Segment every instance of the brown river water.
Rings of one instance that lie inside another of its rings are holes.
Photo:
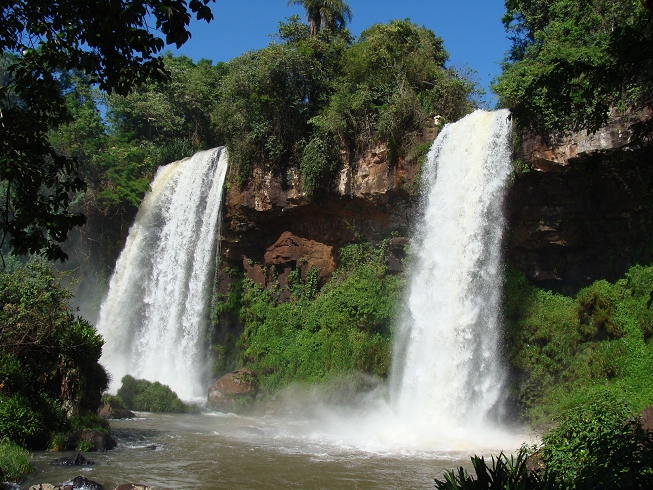
[[[291,418],[253,417],[211,414],[162,414],[138,413],[138,419],[111,421],[112,434],[118,443],[118,449],[104,453],[86,453],[85,457],[95,461],[96,465],[85,467],[57,467],[49,464],[52,459],[76,453],[34,453],[32,463],[36,470],[21,483],[21,489],[37,483],[60,483],[80,475],[103,484],[109,490],[122,483],[130,482],[145,484],[157,489],[342,489],[433,489],[433,478],[442,476],[444,470],[463,465],[469,469],[469,451],[431,452],[389,447],[359,448],[352,446],[345,436],[324,437],[323,433],[312,430],[310,422]],[[147,449],[154,444],[157,449]]]

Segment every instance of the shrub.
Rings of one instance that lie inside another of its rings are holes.
[[[31,403],[26,398],[19,396],[14,396],[10,397],[2,395],[0,398],[0,433],[2,437],[21,445],[26,445],[45,431],[45,425],[43,419],[42,414],[35,411]]]
[[[122,377],[122,385],[117,394],[125,404],[127,408],[131,410],[155,412],[178,413],[187,413],[193,410],[193,408],[183,403],[173,391],[169,387],[158,382],[152,382],[142,379],[136,379],[129,375]]]
[[[653,402],[653,387],[650,382],[650,372],[653,365],[653,344],[648,341],[653,323],[650,302],[650,292],[653,287],[653,267],[633,266],[624,278],[612,283],[603,280],[597,281],[572,296],[543,290],[531,284],[522,274],[510,269],[506,271],[504,295],[505,332],[508,357],[514,368],[512,392],[525,410],[524,415],[533,424],[546,426],[551,422],[553,414],[591,401],[604,393],[623,394],[632,410],[642,410]]]
[[[445,472],[443,480],[435,479],[435,488],[439,490],[484,490],[488,489],[497,490],[505,489],[514,490],[535,490],[541,488],[545,488],[543,479],[537,473],[529,472],[527,467],[528,453],[526,448],[522,447],[516,456],[509,457],[502,453],[496,458],[491,457],[491,466],[485,461],[484,457],[475,456],[471,458],[475,476],[469,475],[465,468],[459,467],[457,472],[450,470]]]
[[[298,272],[288,277],[288,288],[292,296],[288,302],[279,302],[279,295],[275,287],[265,289],[249,280],[245,280],[240,317],[246,327],[241,339],[241,363],[256,372],[263,388],[276,389],[295,381],[318,382],[349,371],[359,371],[382,377],[387,376],[390,358],[390,325],[400,293],[401,281],[399,277],[387,274],[385,247],[375,247],[369,244],[353,244],[341,249],[339,264],[330,281],[319,290],[316,269],[308,270],[303,280]]]
[[[22,476],[33,471],[30,461],[30,453],[26,450],[11,442],[5,439],[0,442],[0,478],[4,481],[11,481],[16,482],[20,480]]]
[[[106,388],[108,379],[106,372],[98,363],[103,342],[92,325],[72,313],[68,303],[73,294],[61,286],[51,267],[36,263],[15,267],[11,273],[0,273],[0,381],[2,388],[0,399],[0,436],[30,447],[45,448],[51,433],[63,432],[69,427],[66,418],[81,409],[94,411],[98,408],[102,391]]]
[[[544,435],[542,452],[547,468],[564,487],[582,489],[607,488],[651,488],[653,484],[653,434],[643,430],[638,420],[630,417],[630,410],[623,399],[609,393],[604,393],[602,397],[585,404],[579,405],[564,412],[558,417],[559,425]]]

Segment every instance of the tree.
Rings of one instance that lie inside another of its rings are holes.
[[[9,237],[9,245],[15,254],[41,253],[52,259],[66,260],[67,256],[60,246],[72,228],[84,224],[85,216],[70,211],[69,206],[73,197],[87,187],[80,177],[76,159],[58,154],[48,138],[52,130],[71,120],[62,83],[62,75],[72,70],[79,70],[103,91],[125,95],[134,87],[149,79],[162,80],[168,77],[162,57],[156,55],[168,44],[182,45],[191,36],[188,27],[192,14],[199,20],[211,21],[213,16],[206,0],[142,0],[131,2],[120,0],[11,0],[2,4],[0,16],[0,52],[4,59],[0,66],[0,189],[2,196],[0,207],[0,230],[3,236],[0,248]],[[157,31],[153,31],[148,24],[153,21]]]
[[[650,89],[653,78],[653,13],[650,2],[639,0],[553,0],[507,0],[503,22],[511,36],[513,46],[504,63],[503,72],[493,87],[503,105],[511,108],[518,122],[524,126],[529,125],[545,131],[560,131],[586,129],[594,131],[606,123],[615,108],[623,114],[650,105],[651,96]],[[653,124],[649,118],[635,128],[641,137],[653,135]]]
[[[342,0],[289,0],[288,5],[300,5],[306,10],[309,23],[309,31],[311,36],[316,35],[323,27],[333,31],[337,31],[345,27],[346,23],[351,21],[352,15],[352,11],[350,6]]]

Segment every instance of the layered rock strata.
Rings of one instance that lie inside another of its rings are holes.
[[[599,279],[615,280],[636,263],[653,263],[653,152],[650,147],[642,147],[632,141],[632,135],[626,124],[615,121],[592,135],[584,131],[560,136],[547,143],[537,135],[524,135],[519,153],[530,172],[517,174],[507,197],[507,207],[510,233],[507,244],[508,260],[535,282],[548,281],[577,286]]]

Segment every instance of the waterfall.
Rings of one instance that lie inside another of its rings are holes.
[[[400,418],[443,433],[463,426],[468,429],[480,426],[499,405],[506,375],[500,359],[500,299],[502,286],[501,247],[504,226],[503,201],[508,179],[512,169],[510,150],[511,125],[508,111],[487,112],[478,110],[455,123],[445,126],[431,148],[422,177],[423,212],[411,243],[412,265],[410,269],[405,318],[399,330],[393,366],[393,384],[395,408]]]
[[[223,147],[198,153],[191,158],[172,163],[159,169],[139,210],[109,284],[109,290],[101,306],[97,328],[106,341],[101,360],[112,376],[111,390],[115,392],[125,374],[167,384],[183,399],[204,398],[207,363],[205,340],[213,275],[217,253],[223,185],[227,167],[227,155]]]

